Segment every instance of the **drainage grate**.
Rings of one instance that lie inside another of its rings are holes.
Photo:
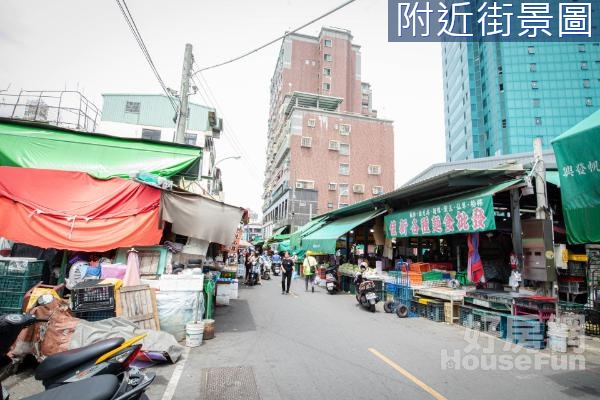
[[[231,367],[229,368],[210,368],[204,370],[205,378],[205,400],[259,400],[260,399],[252,367]]]

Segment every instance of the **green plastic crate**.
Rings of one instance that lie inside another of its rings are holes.
[[[27,277],[38,276],[42,274],[44,264],[44,260],[30,261],[10,259],[0,259],[0,277],[11,276],[16,276]]]
[[[31,277],[21,276],[4,276],[0,277],[0,291],[4,291],[25,292],[27,291],[36,284],[41,281],[41,275],[36,275]]]
[[[432,281],[441,280],[443,279],[443,275],[442,272],[436,271],[431,271],[429,272],[424,272],[422,273],[422,277],[423,281]]]
[[[1,291],[0,292],[0,308],[16,308],[21,309],[24,296],[25,296],[26,292]]]
[[[9,314],[21,314],[22,312],[21,307],[14,308],[6,307],[0,307],[0,315]]]

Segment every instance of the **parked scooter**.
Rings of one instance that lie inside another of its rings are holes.
[[[340,287],[338,279],[337,268],[336,266],[331,266],[326,269],[326,287],[327,291],[329,294],[333,294],[339,291]]]
[[[269,256],[265,256],[263,260],[261,278],[265,280],[269,280],[271,279],[270,275],[271,271],[271,266],[272,264],[271,259]]]
[[[154,374],[143,373],[136,368],[129,368],[130,363],[134,360],[141,348],[141,344],[133,344],[142,338],[137,337],[126,341],[121,338],[108,339],[100,341],[84,347],[55,354],[46,358],[36,369],[35,378],[42,381],[47,391],[30,398],[33,399],[85,399],[89,398],[100,399],[126,400],[141,399],[145,391],[155,378]],[[26,314],[7,314],[0,317],[0,358],[10,363],[6,355],[10,347],[24,328],[38,322],[48,322],[32,315]],[[3,394],[2,399],[8,398]],[[11,365],[5,363],[4,367]]]
[[[366,264],[361,266],[361,272],[355,277],[354,282],[357,286],[356,291],[356,298],[359,303],[363,306],[367,308],[372,312],[376,312],[376,305],[380,300],[375,290],[375,283],[371,280],[364,278],[365,268],[366,270]]]
[[[273,275],[278,276],[281,272],[281,263],[279,262],[273,262],[271,268],[271,272],[272,270]]]
[[[258,278],[261,273],[261,269],[260,264],[257,260],[252,263],[248,280],[248,284],[249,286],[253,286],[257,284],[258,282]]]

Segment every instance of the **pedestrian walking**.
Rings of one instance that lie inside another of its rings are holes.
[[[306,256],[303,262],[303,274],[305,278],[305,291],[308,291],[309,281],[311,284],[311,290],[314,294],[314,286],[316,270],[318,263],[312,252],[306,252]]]
[[[294,261],[290,256],[289,252],[285,252],[284,257],[282,261],[282,294],[289,294],[294,266]],[[287,287],[285,286],[287,281]]]

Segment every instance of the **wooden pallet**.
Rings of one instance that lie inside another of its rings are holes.
[[[127,319],[132,322],[140,328],[145,329],[160,330],[160,325],[158,317],[156,297],[155,291],[147,285],[141,285],[137,286],[121,287],[116,298],[116,315]]]

